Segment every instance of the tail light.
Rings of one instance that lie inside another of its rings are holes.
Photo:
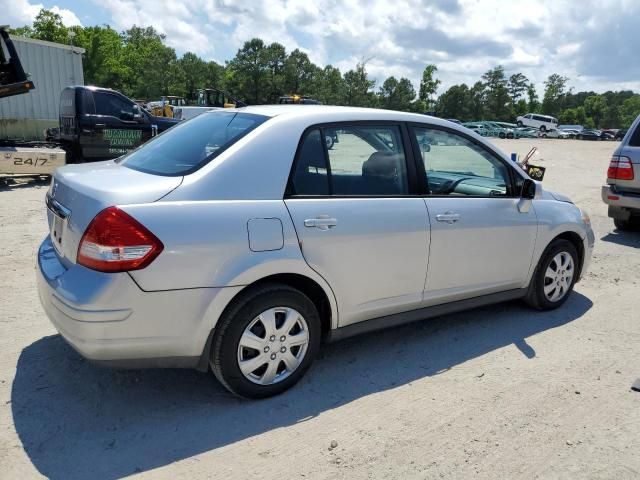
[[[164,247],[161,241],[145,227],[125,212],[115,207],[109,207],[101,212],[91,221],[80,242],[78,250],[77,261],[80,265],[103,272],[120,272],[141,269],[147,266],[160,254]]]
[[[622,156],[615,156],[611,159],[607,174],[607,177],[611,179],[624,180],[634,180],[634,174],[633,165],[628,157]]]

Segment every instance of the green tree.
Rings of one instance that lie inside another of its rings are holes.
[[[265,82],[268,71],[268,67],[266,55],[266,47],[263,41],[257,37],[244,43],[243,47],[239,49],[235,57],[227,64],[232,73],[229,79],[232,83],[232,89],[236,95],[244,99],[251,104],[260,104],[265,102],[267,96],[267,90]]]
[[[121,90],[127,70],[122,63],[123,44],[121,36],[108,26],[92,26],[90,27],[70,27],[75,34],[74,44],[84,49],[83,64],[85,83],[92,85],[104,86]]]
[[[268,101],[271,103],[276,103],[279,96],[281,96],[284,89],[285,75],[285,65],[287,58],[286,50],[284,46],[275,42],[266,47],[265,56],[267,71],[267,89]]]
[[[486,100],[486,96],[485,85],[482,81],[477,81],[470,90],[470,113],[471,119],[476,120],[480,120],[485,118],[486,110],[485,106]]]
[[[187,98],[193,100],[197,99],[197,90],[201,88],[210,87],[204,83],[207,75],[207,63],[194,53],[190,52],[186,52],[178,61],[178,67],[182,72],[182,76],[184,84],[184,91]]]
[[[344,103],[345,93],[345,84],[341,73],[339,69],[328,64],[321,72],[320,79],[316,92],[317,98],[325,104],[332,105],[339,105]]]
[[[410,111],[412,108],[412,103],[416,95],[414,88],[410,81],[406,78],[402,78],[398,81],[395,77],[391,76],[385,80],[379,91],[380,102],[380,106],[386,109],[404,111]]]
[[[608,107],[606,98],[601,95],[594,95],[586,98],[584,104],[584,109],[587,116],[591,118],[595,127],[600,128],[603,117],[604,118],[606,111]]]
[[[621,121],[621,127],[627,128],[631,125],[637,116],[640,115],[640,95],[635,94],[631,97],[627,98],[622,104],[620,111]]]
[[[372,91],[375,86],[375,81],[369,79],[366,69],[366,62],[359,62],[356,66],[356,70],[350,70],[344,74],[344,82],[345,94],[344,101],[346,105],[355,106],[369,107],[375,104],[375,96]]]
[[[471,109],[473,103],[472,94],[469,88],[465,83],[460,85],[454,85],[439,96],[436,105],[436,113],[439,117],[457,119],[461,121],[467,121],[472,120],[473,115]]]
[[[527,92],[529,84],[529,80],[523,73],[517,73],[510,76],[508,82],[507,87],[509,95],[510,96],[512,105],[515,105]]]
[[[527,87],[527,98],[528,102],[527,104],[527,108],[529,112],[538,112],[540,106],[538,98],[537,91],[534,84],[530,83]]]
[[[558,116],[564,108],[565,95],[567,94],[567,88],[568,78],[554,73],[544,82],[545,86],[545,91],[542,104],[542,112],[547,115]]]
[[[419,105],[415,110],[429,111],[433,109],[435,105],[433,98],[441,82],[440,80],[433,77],[438,70],[435,64],[428,64],[425,68],[423,72],[418,95]]]
[[[285,88],[288,93],[310,95],[310,87],[313,80],[316,68],[314,64],[308,58],[307,54],[295,48],[285,60]]]
[[[174,50],[164,45],[165,36],[159,33],[152,27],[139,27],[135,25],[121,35],[123,44],[121,59],[124,75],[122,86],[123,93],[134,98],[147,99],[157,98],[166,93],[170,82],[171,64],[176,62],[176,56]]]
[[[37,15],[32,26],[25,26],[11,31],[12,34],[29,37],[36,39],[53,42],[66,44],[70,43],[69,28],[64,25],[60,15],[49,10],[42,8]]]
[[[482,79],[486,89],[486,112],[491,119],[507,121],[511,119],[510,98],[503,66],[499,65],[483,74]]]

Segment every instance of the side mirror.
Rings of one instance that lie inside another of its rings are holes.
[[[521,193],[521,198],[526,199],[534,199],[536,192],[536,183],[530,179],[526,179],[523,181]]]
[[[136,122],[142,123],[143,119],[143,115],[142,115],[140,107],[138,105],[134,105],[133,108],[133,120],[138,121]]]

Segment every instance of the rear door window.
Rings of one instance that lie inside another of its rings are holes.
[[[397,126],[351,126],[324,133],[337,136],[338,142],[334,142],[332,148],[327,150],[331,175],[332,195],[405,195],[409,194],[406,161],[402,143],[401,129]]]
[[[191,120],[180,123],[145,144],[122,159],[122,164],[130,168],[152,174],[171,176],[186,175],[197,170],[235,143],[241,138],[266,121],[269,117],[252,114],[221,111],[205,112]]]
[[[312,129],[307,132],[301,142],[291,179],[290,193],[297,195],[373,196],[396,196],[409,194],[406,160],[400,127],[396,125],[371,126],[367,125],[355,125]]]

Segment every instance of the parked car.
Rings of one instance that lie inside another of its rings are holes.
[[[584,129],[585,128],[581,125],[575,124],[560,124],[562,125],[558,125],[557,129],[562,130],[571,130],[580,131]]]
[[[612,218],[617,229],[624,230],[632,230],[640,227],[640,116],[638,116],[630,128],[633,133],[625,136],[620,144],[613,153],[607,173],[607,184],[602,187],[602,199],[608,206],[608,216]]]
[[[607,132],[605,132],[595,129],[584,129],[577,134],[575,138],[579,140],[593,140],[597,141],[604,140],[613,140],[614,136]]]
[[[562,130],[555,129],[553,130],[543,131],[539,132],[539,137],[544,138],[556,138],[565,139],[570,138],[571,134],[567,132]]]
[[[510,139],[514,139],[514,129],[503,125],[499,122],[490,121],[483,122],[487,127],[491,128],[495,135],[490,135],[499,137],[497,138],[506,139],[504,138]]]
[[[571,129],[565,128],[563,129],[558,129],[561,131],[567,134],[569,139],[570,138],[572,139],[574,138],[583,130],[581,129],[579,130],[575,129]]]
[[[517,116],[517,124],[519,127],[524,126],[532,127],[541,130],[539,131],[553,130],[557,128],[558,124],[558,120],[551,116],[536,114],[532,114],[530,113],[523,116]]]
[[[529,127],[519,127],[514,130],[515,139],[516,138],[538,138],[538,136],[539,130]]]
[[[64,339],[86,358],[105,365],[209,368],[228,390],[245,397],[268,397],[294,385],[310,367],[323,339],[332,340],[503,300],[522,299],[538,310],[560,308],[589,265],[595,238],[587,214],[562,195],[546,191],[506,155],[469,130],[446,121],[409,113],[346,107],[274,105],[208,112],[178,125],[121,159],[88,165],[71,165],[56,170],[46,197],[50,233],[38,249],[38,292],[45,311]],[[337,135],[340,141],[329,151],[324,144],[327,135]]]
[[[487,129],[485,125],[480,122],[467,122],[460,124],[464,127],[468,129],[473,131],[479,135],[486,137],[491,136],[490,133],[489,129]]]
[[[628,130],[629,129],[620,129],[615,133],[614,138],[614,140],[622,140],[625,136]]]

